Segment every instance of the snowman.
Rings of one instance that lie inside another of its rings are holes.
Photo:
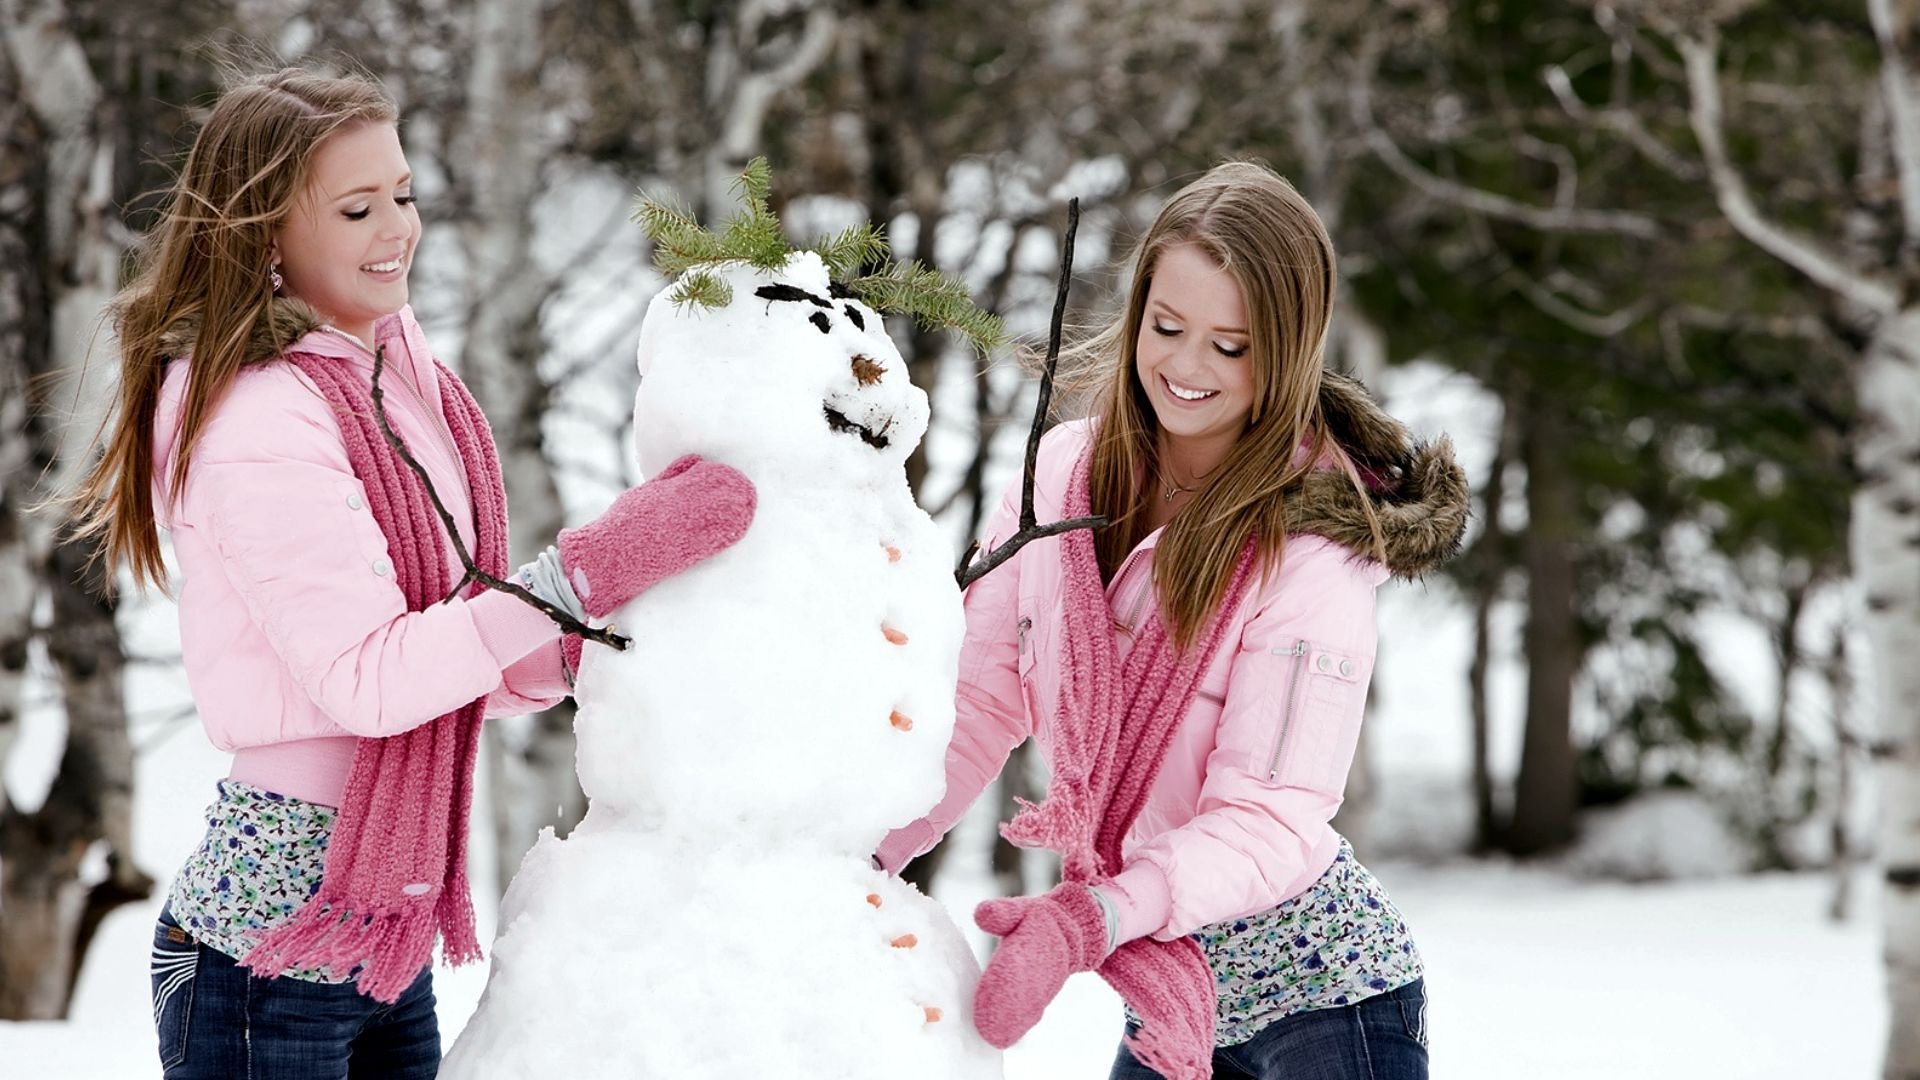
[[[975,1033],[970,1012],[979,967],[944,907],[874,867],[869,857],[888,830],[924,815],[942,794],[963,620],[948,541],[913,501],[902,466],[925,432],[929,411],[875,310],[841,285],[814,251],[773,260],[709,262],[652,302],[642,328],[634,422],[640,467],[649,475],[689,452],[737,468],[754,482],[758,506],[750,529],[736,546],[648,591],[609,620],[632,644],[624,652],[589,646],[576,685],[579,777],[591,808],[565,841],[547,831],[525,858],[503,901],[486,994],[440,1071],[443,1078],[779,1078],[971,1080],[1001,1076],[1000,1055]]]

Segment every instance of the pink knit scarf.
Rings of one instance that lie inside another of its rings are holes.
[[[297,968],[326,968],[338,974],[359,965],[358,992],[387,1003],[395,1001],[431,962],[435,934],[444,935],[443,954],[450,965],[481,959],[466,871],[468,814],[484,701],[480,699],[397,736],[360,739],[327,850],[320,889],[287,923],[263,935],[244,963],[262,977]],[[388,542],[396,579],[411,612],[445,599],[450,583],[443,528],[421,480],[384,439],[375,416],[370,384],[351,364],[310,354],[289,354],[288,359],[315,383],[337,413],[352,471],[365,487],[369,508]],[[479,407],[454,375],[436,361],[441,395],[453,441],[464,463],[475,513],[475,564],[498,578],[506,573],[506,523],[503,481],[490,429]]]
[[[1049,848],[1062,854],[1064,879],[1095,886],[1122,870],[1121,843],[1147,799],[1175,732],[1221,642],[1228,618],[1245,596],[1256,558],[1251,538],[1237,563],[1225,597],[1194,644],[1182,654],[1172,642],[1154,604],[1121,663],[1091,531],[1080,530],[1063,534],[1062,689],[1051,729],[1051,784],[1042,805],[1022,802],[1023,810],[1001,830],[1016,846]],[[1180,1058],[1178,1046],[1211,1045],[1215,1007],[1212,976],[1197,942],[1184,935],[1170,942],[1144,938],[1123,944],[1101,964],[1100,973],[1144,1019],[1141,1035],[1128,1045],[1142,1062],[1169,1077],[1210,1076],[1210,1061]],[[1067,488],[1063,517],[1090,514],[1090,451],[1082,454]],[[1154,1028],[1164,1022],[1180,1033]]]

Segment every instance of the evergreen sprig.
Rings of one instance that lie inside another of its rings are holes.
[[[755,157],[731,186],[741,206],[719,234],[702,226],[688,210],[670,198],[642,195],[633,216],[654,243],[656,267],[665,275],[679,279],[669,297],[675,305],[724,306],[732,301],[732,290],[712,269],[726,263],[743,263],[761,270],[778,270],[795,252],[780,222],[770,209],[771,171],[765,157]],[[976,307],[965,284],[919,263],[893,263],[886,239],[868,223],[849,228],[814,248],[835,281],[844,281],[849,291],[878,312],[911,315],[924,326],[957,330],[984,353],[1005,343],[1005,334],[1000,319]],[[869,266],[885,266],[879,273],[861,274]]]
[[[848,290],[877,311],[911,315],[924,326],[951,329],[965,336],[982,354],[1006,344],[1006,335],[1000,318],[977,307],[964,283],[914,261],[909,263],[891,263],[881,272],[852,279],[846,282]]]
[[[869,266],[882,264],[891,258],[890,248],[885,238],[867,222],[843,230],[839,235],[813,248],[826,265],[832,280],[847,281],[858,276]]]

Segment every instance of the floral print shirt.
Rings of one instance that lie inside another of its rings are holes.
[[[1411,983],[1423,975],[1423,966],[1405,922],[1373,875],[1357,859],[1350,844],[1343,839],[1333,864],[1307,891],[1263,912],[1210,925],[1192,935],[1202,947],[1216,981],[1216,1046],[1245,1043],[1274,1021],[1298,1012],[1348,1005]],[[1128,1021],[1137,1025],[1140,1019],[1129,1010]]]
[[[219,796],[206,812],[208,832],[173,881],[167,904],[178,923],[197,939],[236,959],[244,959],[261,933],[285,923],[320,887],[326,849],[338,813],[334,808],[290,798],[230,779],[218,783]],[[349,982],[353,972],[333,974],[323,969],[294,969],[284,976],[320,983]]]

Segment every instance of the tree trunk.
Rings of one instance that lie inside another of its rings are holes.
[[[460,230],[468,260],[468,308],[461,368],[495,435],[510,503],[510,562],[517,566],[550,544],[565,521],[542,426],[551,393],[538,368],[546,346],[539,315],[557,282],[534,259],[532,211],[543,187],[542,169],[554,153],[539,81],[542,58],[539,7],[511,0],[489,0],[473,9],[473,39],[461,154],[473,202]],[[542,827],[552,823],[563,835],[584,813],[585,801],[574,770],[571,702],[540,713],[488,723],[486,732],[498,891],[505,888]]]
[[[65,1017],[80,964],[99,922],[117,905],[148,895],[153,882],[131,864],[132,759],[122,687],[123,657],[111,594],[86,588],[88,548],[56,535],[47,517],[26,518],[21,504],[66,487],[85,460],[59,444],[66,430],[91,434],[105,380],[95,379],[92,398],[80,394],[91,324],[117,285],[120,251],[113,238],[113,155],[100,138],[103,96],[61,4],[49,0],[24,11],[15,6],[0,7],[0,103],[0,160],[0,221],[0,249],[24,249],[0,271],[0,307],[18,317],[0,324],[0,382],[26,387],[14,409],[0,408],[10,426],[0,440],[5,453],[24,456],[27,469],[7,473],[0,496],[0,602],[0,692],[0,746],[15,724],[35,600],[50,594],[53,616],[44,634],[64,701],[68,739],[43,805],[29,813],[0,792],[0,1019],[52,1019]],[[79,879],[84,857],[98,844],[105,852],[109,877],[89,890]]]
[[[1830,688],[1833,729],[1836,737],[1834,758],[1835,776],[1834,810],[1830,826],[1832,869],[1835,877],[1828,915],[1835,922],[1844,922],[1851,917],[1853,906],[1854,856],[1849,818],[1854,788],[1854,758],[1858,750],[1853,741],[1855,729],[1852,724],[1854,687],[1848,639],[1852,628],[1843,622],[1835,631],[1831,650],[1826,660],[1825,673]]]
[[[1501,843],[1501,831],[1495,808],[1491,761],[1491,711],[1488,684],[1492,656],[1491,617],[1506,569],[1508,545],[1499,510],[1504,500],[1507,467],[1515,437],[1515,406],[1510,400],[1502,402],[1505,412],[1482,500],[1481,519],[1484,529],[1474,548],[1472,573],[1473,621],[1472,659],[1468,676],[1470,700],[1471,746],[1471,785],[1474,810],[1474,850],[1483,853],[1493,850]]]
[[[1914,662],[1920,655],[1920,307],[1910,307],[1883,322],[1862,358],[1856,390],[1860,416],[1854,454],[1862,478],[1853,498],[1852,561],[1865,595],[1865,630],[1874,647],[1878,712],[1885,751],[1879,774],[1882,803],[1880,849],[1885,870],[1883,916],[1890,1024],[1884,1072],[1888,1080],[1920,1078],[1920,665]]]
[[[1561,454],[1555,413],[1534,390],[1527,394],[1521,441],[1526,464],[1529,520],[1524,542],[1529,581],[1526,649],[1528,664],[1527,712],[1523,750],[1506,841],[1509,852],[1523,856],[1544,854],[1563,848],[1573,839],[1578,787],[1571,727],[1571,701],[1578,660],[1574,606],[1574,555],[1577,503],[1572,479]]]

